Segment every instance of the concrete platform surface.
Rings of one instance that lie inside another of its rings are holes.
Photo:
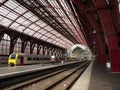
[[[120,90],[120,73],[113,73],[109,72],[109,70],[103,65],[95,60],[96,61],[92,61],[91,63],[82,75],[77,81],[73,87],[72,86],[71,90]]]

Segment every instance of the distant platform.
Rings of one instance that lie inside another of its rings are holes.
[[[85,71],[82,75],[77,81],[73,87],[72,86],[71,90],[120,90],[120,72],[119,74],[115,73],[110,73],[105,66],[95,60],[96,61],[92,61],[92,62]]]
[[[69,62],[53,64],[49,63],[51,64],[41,64],[27,65],[20,66],[6,67],[1,67],[0,70],[0,79],[3,78],[14,76],[23,74],[31,72],[45,69],[52,68],[65,65],[75,63],[81,62],[79,61],[75,61],[73,62]]]

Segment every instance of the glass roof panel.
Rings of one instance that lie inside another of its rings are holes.
[[[57,15],[50,7],[46,8],[55,16],[57,16]]]
[[[50,42],[53,40],[48,38],[48,40],[46,41]]]
[[[43,23],[39,26],[43,27],[47,25],[46,23]]]
[[[27,29],[23,32],[27,34],[28,33],[31,31],[28,27]]]
[[[40,27],[37,26],[33,29],[36,31],[40,30]]]
[[[26,21],[24,18],[19,18],[15,21],[17,22],[22,24],[22,23]]]
[[[34,23],[38,24],[36,25],[41,25],[43,22],[44,21],[40,20]]]
[[[46,40],[48,38],[46,36],[42,36],[41,39]]]
[[[26,26],[30,25],[32,22],[30,22],[26,20],[26,22],[25,20],[22,24]]]
[[[37,26],[34,24],[33,24],[28,27],[32,29],[33,29]]]
[[[53,28],[49,27],[50,28],[46,30],[50,32],[52,31],[55,31]]]
[[[54,34],[58,33],[57,32],[53,30],[51,32]]]
[[[51,37],[53,35],[51,33],[47,33],[47,36]]]
[[[44,33],[44,29],[40,28],[41,29],[37,32],[41,33],[43,31]]]
[[[47,31],[43,29],[42,32],[40,29],[40,33],[43,34],[47,33]]]
[[[3,19],[2,19],[1,23],[2,25],[7,26],[12,22],[10,19],[5,18]]]
[[[27,18],[29,18],[33,16],[30,12],[26,12],[23,16]]]
[[[56,43],[58,41],[53,40],[52,43]]]
[[[34,21],[38,20],[38,18],[34,16],[33,16],[29,18],[32,22],[36,22]]]
[[[33,36],[37,38],[41,37],[41,34],[37,33],[36,32]]]
[[[25,13],[23,12],[29,11],[27,9],[23,9],[22,6],[20,6],[16,8],[15,11],[20,14]]]
[[[15,29],[19,28],[17,27],[21,25],[15,22],[10,26],[10,28]]]
[[[32,36],[32,34],[35,32],[32,30],[30,30],[28,34]]]
[[[6,7],[0,7],[0,15],[5,15],[9,13],[9,11],[4,8]]]
[[[11,12],[9,13],[5,16],[13,20],[19,16]]]
[[[5,3],[5,5],[11,7],[9,8],[14,9],[19,5],[15,3],[11,0],[10,1]]]
[[[25,29],[25,27],[21,25],[17,28],[18,31],[23,32],[23,29]]]
[[[41,1],[44,6],[48,5],[47,4],[44,0],[38,0]]]
[[[45,29],[51,29],[51,27],[50,26],[46,26],[46,27],[43,28]]]

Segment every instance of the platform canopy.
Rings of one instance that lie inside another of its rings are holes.
[[[78,24],[70,6],[69,5],[66,0],[0,0],[0,25],[2,25],[8,28],[8,29],[12,29],[25,34],[29,35],[38,39],[43,40],[50,43],[57,45],[61,47],[66,48],[73,45],[78,43],[87,45],[83,35],[81,32],[82,26],[78,25]]]

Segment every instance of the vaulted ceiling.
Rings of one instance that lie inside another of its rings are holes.
[[[80,21],[78,25],[77,18],[75,17],[75,13],[72,11],[73,9],[66,0],[4,0],[0,1],[0,25],[2,25],[6,27],[31,36],[36,38],[39,39],[46,41],[64,48],[66,48],[75,44],[82,44],[87,45],[86,41],[82,32],[81,31],[83,28]]]
[[[111,8],[111,6],[108,1],[109,0],[106,0],[106,5],[104,6],[96,7],[94,3],[94,0],[3,0],[1,1],[0,2],[0,25],[2,25],[8,28],[8,29],[12,29],[16,31],[21,32],[25,34],[33,37],[56,45],[61,47],[66,48],[71,46],[75,44],[80,44],[88,46],[93,50],[96,48],[97,44],[99,44],[98,39],[105,43],[103,28],[100,21],[100,18],[97,11],[106,8]],[[99,34],[99,37],[96,37],[96,35],[98,36]]]

